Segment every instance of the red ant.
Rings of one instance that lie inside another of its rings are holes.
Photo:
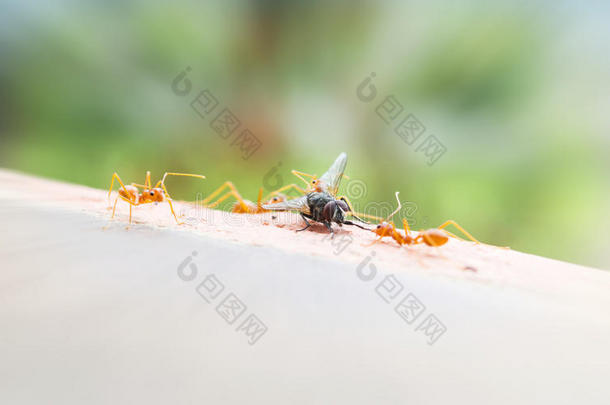
[[[395,194],[398,205],[397,209],[388,216],[385,221],[381,222],[371,231],[380,237],[372,242],[369,246],[374,244],[386,237],[390,237],[396,241],[400,246],[405,245],[412,245],[424,243],[429,246],[438,247],[448,243],[449,237],[460,238],[443,229],[448,226],[453,225],[471,240],[476,243],[481,243],[453,220],[448,220],[439,227],[420,231],[417,236],[413,237],[410,230],[407,220],[403,218],[404,235],[398,230],[393,222],[389,221],[401,208],[401,204],[398,197],[399,191]]]
[[[285,201],[286,197],[282,194],[279,194],[275,192],[271,193],[270,196],[263,198],[263,188],[259,189],[258,199],[256,203],[243,199],[235,186],[229,181],[227,181],[207,197],[207,198],[203,200],[203,205],[207,208],[214,208],[224,200],[232,196],[237,200],[233,206],[231,212],[245,214],[258,214],[267,212],[269,211],[263,208],[263,204],[273,204]],[[230,190],[225,193],[217,199],[217,200],[210,204],[210,202],[224,190],[228,188]],[[271,195],[275,195],[272,198]]]
[[[108,198],[110,198],[115,178],[121,186],[118,190],[118,194],[115,200],[111,219],[114,217],[117,203],[119,198],[129,203],[130,210],[129,223],[132,223],[132,206],[137,206],[145,204],[162,202],[167,201],[173,216],[178,224],[183,224],[183,222],[179,222],[173,207],[171,198],[164,183],[167,176],[184,176],[205,179],[205,176],[201,175],[182,173],[176,173],[166,172],[161,180],[156,183],[155,187],[152,187],[150,175],[150,171],[147,171],[144,185],[133,183],[130,185],[125,186],[117,172],[113,174],[108,194]],[[140,192],[140,188],[144,190]]]

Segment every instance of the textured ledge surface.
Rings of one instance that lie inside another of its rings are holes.
[[[0,252],[3,264],[0,273],[0,357],[0,390],[7,403],[263,403],[575,403],[610,403],[610,390],[605,380],[610,373],[610,273],[490,246],[454,241],[439,249],[420,246],[400,249],[391,241],[367,247],[375,235],[360,229],[345,227],[336,236],[353,240],[340,254],[320,225],[307,232],[294,233],[302,224],[296,215],[235,215],[176,202],[188,224],[176,226],[166,204],[134,208],[135,224],[126,229],[128,206],[121,204],[112,222],[105,191],[36,178],[4,170],[0,172]],[[239,318],[229,325],[216,309],[231,292],[247,307]],[[239,326],[248,315],[255,314],[269,329],[253,346]],[[399,304],[411,293],[425,307],[411,324],[398,314]],[[217,299],[206,302],[196,290],[212,273],[225,287]],[[447,328],[443,334],[430,336],[418,326],[432,314]],[[195,266],[193,281],[178,277],[178,267],[187,260]]]

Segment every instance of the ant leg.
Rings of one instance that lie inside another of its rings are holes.
[[[180,225],[184,224],[184,222],[180,222],[177,217],[172,204],[172,199],[164,183],[161,183],[161,185],[164,191],[166,196],[166,200],[168,203],[170,207],[171,212],[174,217],[177,224]]]
[[[207,208],[213,208],[217,206],[221,202],[225,199],[232,195],[239,201],[242,208],[246,209],[246,205],[243,201],[243,199],[231,181],[227,181],[224,183],[207,197],[207,198],[202,201],[202,204]],[[208,204],[226,188],[230,188],[230,192],[226,193],[220,198],[212,204]]]
[[[301,216],[304,221],[305,221],[306,225],[304,228],[295,231],[298,232],[303,231],[307,229],[311,226],[311,224],[303,214],[301,212]]]
[[[229,197],[232,196],[238,201],[244,212],[248,212],[249,210],[247,205],[231,181],[227,181],[205,199],[202,202],[205,208],[213,208]],[[226,193],[216,200],[214,203],[210,204],[208,203],[212,200],[226,188],[230,188],[230,191]]]
[[[241,196],[235,191],[230,190],[218,199],[212,204],[206,207],[209,208],[214,208],[220,204],[223,201],[228,198],[232,196],[237,200],[241,207],[244,213],[245,212],[250,212],[250,210]]]
[[[157,182],[155,188],[161,186],[165,192],[166,198],[170,206],[171,211],[176,221],[179,225],[184,223],[179,222],[175,213],[172,203],[171,204],[172,199],[165,185],[165,180],[167,176],[176,176],[193,177],[198,178],[205,179],[205,176],[201,175],[186,173],[166,172],[161,180]],[[149,173],[147,173],[147,179],[150,180],[149,177]]]
[[[155,188],[158,188],[160,185],[164,190],[167,196],[168,195],[169,195],[165,186],[165,179],[169,176],[178,176],[191,177],[203,179],[207,179],[204,175],[192,174],[188,173],[166,172],[161,180],[160,180],[156,183]],[[152,183],[150,181],[150,174],[151,173],[147,172],[147,180],[150,186],[152,186]]]
[[[425,243],[423,233],[423,231],[422,231],[413,239],[413,243],[411,244],[417,245],[415,244],[420,244]]]
[[[355,212],[356,211],[351,211],[350,215],[359,220],[362,222],[367,223],[367,222],[360,219],[359,217],[361,217],[373,220],[380,222],[383,221],[383,218],[363,213]]]
[[[259,190],[257,201],[257,207],[258,209],[262,209],[262,202],[263,190],[262,186]]]
[[[129,203],[129,224],[133,223],[132,222],[132,206],[136,205],[128,199],[121,197],[121,198]]]
[[[442,231],[447,234],[451,237],[457,239],[461,241],[465,241],[464,239],[450,232],[445,229],[442,230]]]
[[[363,245],[367,247],[372,246],[376,243],[380,241],[382,238],[383,240],[383,236],[380,236],[380,237],[376,239],[367,245]]]
[[[403,218],[403,230],[405,231],[405,235],[408,236],[409,236],[411,231],[407,220],[406,218]]]
[[[124,184],[120,178],[117,172],[114,172],[112,176],[111,183],[108,194],[108,200],[109,198],[113,188],[113,184],[115,179],[117,180],[123,189],[123,190],[127,191],[127,190]]]
[[[347,205],[350,212],[352,212],[352,204],[348,197],[346,196],[340,196],[336,197],[337,200],[341,200],[345,202]]]
[[[292,174],[299,178],[302,181],[308,186],[309,189],[310,185],[310,181],[307,180],[303,177],[302,176],[308,177],[313,180],[318,178],[316,177],[318,176],[308,174],[306,173],[295,170],[291,170]]]
[[[131,185],[136,187],[145,189],[146,190],[150,190],[152,186],[151,178],[151,174],[149,170],[148,172],[147,170],[144,184],[132,183],[131,184]],[[159,184],[158,182],[157,186],[158,188],[158,184]]]
[[[338,200],[342,200],[347,204],[349,209],[350,215],[362,222],[367,223],[358,217],[362,217],[374,220],[378,222],[382,222],[383,220],[382,218],[364,213],[360,213],[353,211],[351,202],[348,198],[347,196],[341,196],[337,197]]]
[[[276,195],[281,193],[287,190],[295,190],[300,194],[306,194],[307,192],[306,190],[300,187],[293,183],[288,185],[287,185],[280,188],[270,193],[270,195]]]
[[[117,204],[119,197],[119,195],[116,196],[113,206],[112,214],[110,219],[112,220],[114,218]],[[103,230],[107,230],[110,225],[111,224],[107,224],[107,225],[103,227]]]
[[[334,232],[333,230],[330,222],[324,222],[325,225],[329,231],[331,235],[331,239],[335,238],[334,237]]]
[[[132,206],[136,206],[140,204],[135,203],[128,199],[120,195],[117,195],[117,196],[114,203],[111,219],[113,219],[115,215],[115,212],[117,204],[119,198],[123,200],[128,203],[130,207],[130,212],[129,221],[130,225],[132,221]]]
[[[469,233],[457,223],[453,220],[447,220],[447,221],[437,228],[438,229],[442,229],[450,225],[452,225],[462,232],[465,235],[472,241],[478,244],[479,243],[481,243],[477,240]]]
[[[227,181],[226,181],[206,198],[202,201],[202,204],[206,207],[207,207],[209,202],[222,192],[225,188],[233,186],[231,182]]]
[[[387,234],[386,233],[386,229],[384,228],[381,235],[379,235],[378,239],[376,239],[371,243],[367,245],[363,245],[366,246],[371,246],[377,243],[383,239],[384,237],[389,236],[391,235]]]
[[[177,217],[172,204],[171,201],[171,199],[167,199],[167,201],[170,207],[171,212],[174,217],[177,224],[180,225],[184,224],[184,222],[180,222],[177,218]]]
[[[111,219],[113,219],[115,215],[115,212],[117,204],[119,198],[118,194],[116,198],[115,197],[115,202],[114,202],[112,214]]]
[[[403,241],[402,236],[395,226],[394,222],[390,222],[392,228],[391,235],[387,236],[392,236],[399,246],[399,248],[402,248],[402,245],[407,242],[406,241],[406,236],[404,240]]]
[[[142,188],[148,190],[151,188],[150,181],[146,179],[145,180],[144,184],[135,183],[135,182],[130,183],[131,186],[136,186],[134,187]],[[151,173],[147,171],[147,174]]]
[[[410,233],[411,230],[410,229],[408,222],[406,218],[403,218],[403,228],[406,234]]]
[[[305,180],[302,176],[308,177],[312,180],[317,179],[317,175],[313,175],[305,173],[300,171],[294,170],[292,170],[291,173],[296,176],[304,182],[309,185],[310,185],[310,181]],[[349,176],[345,174],[341,174],[341,177],[344,178],[349,179]]]

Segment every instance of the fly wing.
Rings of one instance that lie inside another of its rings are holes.
[[[336,195],[339,187],[340,182],[346,167],[347,163],[347,154],[344,152],[342,152],[331,166],[326,173],[319,178],[322,184],[323,190],[329,193],[334,196]]]
[[[299,198],[288,200],[281,202],[270,204],[264,204],[262,207],[267,210],[284,211],[299,211],[305,214],[309,214],[309,207],[307,201],[307,195],[306,195]]]

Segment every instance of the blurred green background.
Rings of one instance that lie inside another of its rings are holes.
[[[603,2],[551,1],[526,2],[280,1],[133,1],[52,1],[0,3],[0,165],[38,175],[106,189],[115,170],[127,182],[142,181],[147,169],[157,178],[166,170],[206,174],[208,180],[172,179],[173,197],[192,200],[197,192],[208,193],[230,178],[247,198],[255,199],[264,177],[279,164],[282,185],[293,181],[288,171],[293,168],[321,175],[341,150],[349,153],[348,176],[366,183],[366,194],[356,201],[361,208],[368,201],[393,201],[393,192],[400,189],[402,199],[418,205],[412,219],[415,228],[435,226],[452,217],[483,241],[554,258],[610,269],[609,219],[610,67],[609,6]],[[422,152],[402,141],[374,110],[390,94],[427,127],[424,137],[433,133],[448,150],[431,167]],[[228,106],[242,123],[238,131],[247,127],[261,142],[261,147],[245,161],[239,149],[210,128],[211,117],[201,118],[189,105],[202,89],[209,89],[220,103],[213,115]],[[377,97],[368,103],[357,98],[356,87],[374,71]],[[192,91],[181,97],[172,90],[172,80],[188,66]]]

